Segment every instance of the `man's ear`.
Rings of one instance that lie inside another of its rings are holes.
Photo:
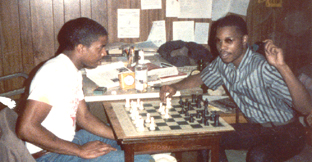
[[[83,44],[78,44],[75,48],[78,53],[83,53],[83,50],[85,50],[84,46],[85,47]]]
[[[243,38],[243,45],[247,45],[248,41],[248,35],[244,35]]]

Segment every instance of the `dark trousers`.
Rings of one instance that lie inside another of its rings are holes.
[[[220,142],[220,161],[226,162],[227,160],[225,152],[225,149],[242,150],[248,150],[246,161],[249,162],[279,162],[284,161],[294,156],[300,152],[304,148],[305,144],[305,130],[303,126],[299,121],[296,121],[282,126],[264,127],[259,124],[248,124],[250,123],[236,124],[232,125],[235,129],[235,131],[226,133],[223,134]]]

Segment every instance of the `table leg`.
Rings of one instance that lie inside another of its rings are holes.
[[[130,145],[126,145],[124,146],[125,158],[125,162],[134,162],[134,151],[132,146]]]
[[[177,160],[177,162],[182,162],[182,153],[184,152],[176,152],[174,153]]]
[[[218,142],[218,143],[217,143],[213,145],[214,147],[211,148],[211,162],[219,162],[219,144],[219,140],[216,142]],[[209,160],[209,155],[208,157],[208,162]]]

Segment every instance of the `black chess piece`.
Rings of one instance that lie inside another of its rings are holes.
[[[212,121],[215,121],[216,111],[212,111],[212,113],[210,117],[211,122]]]
[[[208,118],[204,118],[205,122],[204,124],[205,126],[209,126],[210,124],[209,123],[209,119]]]
[[[202,115],[200,110],[197,110],[196,113],[196,118],[200,118]]]
[[[215,114],[214,123],[215,126],[219,126],[220,125],[219,120],[220,115],[219,114]]]
[[[196,104],[197,108],[201,108],[201,102],[202,101],[198,100],[196,102],[197,106]]]
[[[206,98],[204,102],[204,106],[205,108],[208,107],[209,103],[208,99]]]
[[[192,123],[195,121],[195,120],[192,114],[189,119],[189,122]]]
[[[192,106],[191,103],[188,103],[188,107],[187,108],[188,110],[192,110]]]
[[[203,100],[202,95],[198,95],[197,97],[197,101],[198,99],[201,103]]]
[[[180,98],[179,103],[181,107],[183,104],[182,96],[178,97]]]
[[[192,103],[196,103],[196,94],[192,94]]]
[[[190,116],[189,111],[187,110],[184,111],[185,116]]]

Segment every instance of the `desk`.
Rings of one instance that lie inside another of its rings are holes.
[[[141,99],[155,98],[159,98],[159,89],[155,88],[148,88],[146,93],[139,93],[134,89],[127,90],[123,90],[119,87],[109,89],[109,90],[102,95],[93,95],[93,90],[98,87],[97,86],[93,81],[86,77],[86,75],[83,75],[83,89],[85,97],[85,101],[88,102],[109,101],[121,100],[125,100],[127,98],[132,99],[143,98]],[[174,96],[174,97],[181,96],[190,96],[193,94],[201,94],[203,93],[202,88],[198,87],[196,88],[189,89],[178,91]]]
[[[125,162],[133,162],[134,158],[134,154],[154,153],[165,152],[175,152],[197,150],[202,150],[207,149],[211,150],[211,162],[219,162],[219,148],[220,132],[233,131],[234,129],[220,118],[220,122],[222,122],[223,126],[215,129],[216,130],[208,129],[192,129],[175,131],[175,130],[155,132],[151,131],[145,132],[137,132],[133,126],[130,119],[125,110],[123,106],[119,106],[125,103],[124,101],[120,102],[113,101],[115,102],[103,102],[104,108],[114,131],[117,139],[121,144],[125,152]],[[145,102],[152,101],[154,100],[143,100]]]

